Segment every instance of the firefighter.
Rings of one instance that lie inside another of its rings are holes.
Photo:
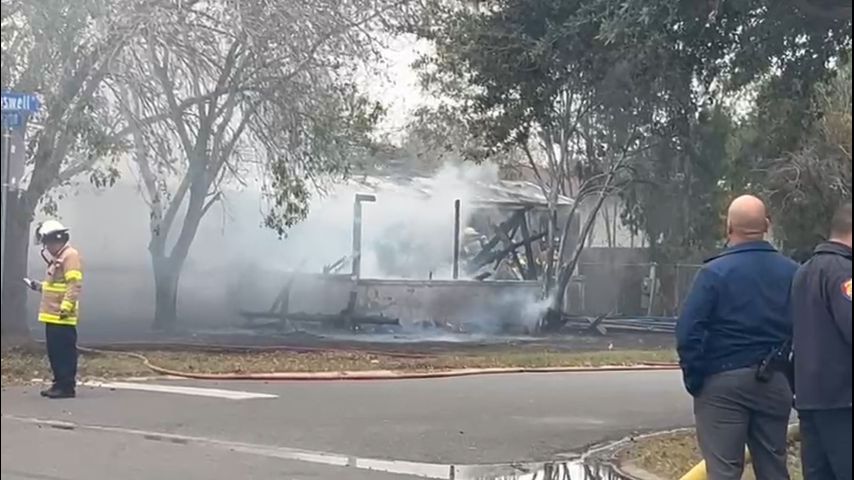
[[[791,309],[794,322],[794,344],[796,405],[800,418],[804,475],[805,480],[850,480],[852,475],[852,207],[850,202],[838,210],[833,219],[830,240],[818,246],[813,257],[802,266],[795,278],[792,290]]]
[[[50,220],[41,224],[36,231],[36,239],[43,246],[41,254],[47,265],[47,271],[43,282],[25,279],[29,288],[42,294],[38,320],[45,325],[46,342],[49,361],[54,377],[52,386],[40,393],[44,397],[55,399],[75,397],[77,366],[77,325],[79,313],[79,296],[81,291],[83,276],[80,255],[69,243],[70,237],[69,230],[58,221]]]

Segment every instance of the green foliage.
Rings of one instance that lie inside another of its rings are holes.
[[[41,97],[43,109],[31,119],[41,127],[29,132],[28,164],[33,168],[25,203],[29,209],[39,204],[49,213],[55,208],[57,195],[51,193],[54,188],[67,185],[75,179],[89,177],[97,188],[108,187],[114,180],[106,181],[105,171],[112,176],[118,174],[112,163],[127,147],[115,134],[117,112],[112,109],[106,84],[113,73],[109,71],[109,65],[115,54],[124,44],[124,34],[136,23],[139,5],[134,0],[83,0],[71,3],[57,0],[4,0],[2,4],[2,89],[32,92]],[[90,175],[85,175],[91,168],[100,171]],[[121,19],[116,14],[122,12]]]
[[[757,109],[741,128],[735,147],[734,177],[736,184],[761,191],[770,202],[776,222],[775,236],[788,251],[800,257],[808,254],[816,243],[825,238],[833,211],[842,202],[851,198],[852,169],[851,156],[851,59],[848,55],[830,80],[816,85],[808,97],[795,99],[768,94],[777,86],[776,80],[767,86],[757,101]]]
[[[633,152],[632,172],[641,185],[624,193],[627,206],[625,220],[654,239],[671,240],[670,231],[689,221],[672,223],[665,213],[684,202],[673,201],[689,190],[698,190],[696,178],[686,176],[689,160],[699,155],[687,148],[690,141],[708,136],[692,130],[698,110],[693,87],[700,63],[685,52],[680,30],[656,27],[676,23],[680,12],[669,4],[642,6],[635,1],[619,5],[612,1],[569,1],[503,0],[489,3],[489,8],[479,11],[435,7],[433,21],[418,32],[436,44],[436,55],[422,63],[426,84],[453,98],[476,136],[496,151],[528,146],[534,137],[542,143],[541,150],[549,158],[551,150],[559,150],[564,157],[545,170],[549,176],[567,176],[582,181],[606,171],[608,163],[626,149]],[[706,175],[703,190],[712,190],[717,180]],[[573,183],[568,177],[558,182]]]
[[[696,121],[691,125],[689,137],[683,144],[692,146],[688,151],[679,152],[679,144],[662,142],[644,154],[641,161],[637,162],[635,184],[623,194],[624,205],[623,222],[638,232],[644,232],[651,238],[655,256],[662,259],[685,259],[715,249],[724,235],[722,212],[726,209],[727,193],[720,181],[726,174],[730,140],[736,128],[728,111],[720,106],[700,113]]]
[[[834,0],[815,11],[807,1],[657,0],[497,0],[478,3],[479,8],[463,8],[435,0],[424,24],[415,32],[434,43],[437,51],[420,63],[426,85],[451,98],[476,135],[497,151],[525,144],[547,129],[568,131],[567,125],[581,118],[586,140],[567,152],[577,160],[579,178],[601,171],[600,163],[632,134],[640,135],[642,151],[632,163],[635,185],[623,193],[625,222],[648,236],[657,254],[669,256],[713,248],[722,234],[718,223],[730,191],[748,188],[751,168],[744,165],[745,145],[749,143],[754,155],[769,158],[769,151],[792,152],[800,143],[794,132],[812,125],[811,91],[826,78],[833,62],[850,43],[850,5]],[[770,128],[758,134],[742,130],[735,122],[729,108],[722,107],[734,94],[752,91],[762,85],[753,119]],[[567,94],[574,100],[568,109]]]
[[[374,153],[376,147],[371,135],[384,113],[383,108],[361,96],[353,85],[331,85],[323,94],[304,99],[304,112],[290,121],[283,119],[275,123],[285,135],[269,137],[266,141],[280,148],[268,148],[266,165],[267,177],[265,191],[269,204],[264,220],[265,226],[274,230],[280,237],[284,237],[289,229],[307,216],[312,193],[322,188],[326,180],[340,178],[361,165]]]

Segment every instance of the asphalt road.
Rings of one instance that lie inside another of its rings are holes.
[[[439,478],[451,466],[552,460],[603,441],[620,438],[635,432],[671,428],[691,423],[690,406],[677,372],[497,376],[419,381],[338,383],[174,382],[178,384],[277,395],[270,399],[235,400],[98,388],[83,388],[75,401],[52,402],[39,399],[35,388],[11,388],[2,392],[2,479],[77,480],[193,478],[218,479],[258,478],[311,479],[366,479]],[[397,474],[368,471],[372,467]]]

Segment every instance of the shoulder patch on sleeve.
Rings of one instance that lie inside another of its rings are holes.
[[[852,299],[852,279],[850,279],[843,283],[842,288],[842,292],[850,302]]]

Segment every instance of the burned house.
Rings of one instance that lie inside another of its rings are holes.
[[[281,285],[283,290],[274,295],[278,300],[270,310],[244,310],[243,315],[253,320],[264,319],[284,322],[349,323],[358,328],[399,324],[404,327],[431,325],[454,331],[530,331],[542,315],[542,266],[547,255],[546,240],[549,233],[549,215],[556,211],[559,225],[563,225],[572,210],[572,200],[561,196],[555,209],[549,208],[540,189],[530,182],[432,177],[365,177],[352,179],[345,191],[353,205],[352,249],[329,261],[320,272],[293,272]]]
[[[399,177],[364,177],[353,181],[361,193],[369,195],[383,212],[382,202],[400,202],[402,198],[411,197],[413,202],[424,204],[414,209],[408,220],[418,223],[426,209],[438,216],[447,216],[443,221],[428,222],[429,231],[407,221],[387,226],[376,234],[373,246],[383,277],[415,279],[449,279],[474,278],[481,280],[538,280],[547,237],[550,210],[540,188],[531,182],[467,179],[462,189],[447,185],[443,178]],[[560,226],[572,210],[573,200],[560,196],[555,208]],[[361,228],[371,230],[371,224],[368,217]],[[428,260],[431,268],[419,268]]]

